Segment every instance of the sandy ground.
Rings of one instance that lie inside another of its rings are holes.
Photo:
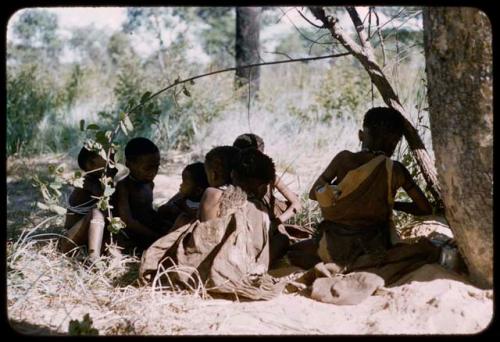
[[[238,302],[220,299],[204,299],[196,295],[177,294],[170,292],[153,292],[151,288],[140,288],[129,286],[117,287],[101,279],[96,283],[76,279],[70,272],[62,277],[52,263],[56,260],[40,252],[32,252],[41,254],[24,256],[33,260],[18,265],[20,271],[8,276],[8,315],[12,326],[18,331],[30,334],[67,334],[69,321],[73,319],[80,319],[88,312],[100,334],[187,335],[236,334],[240,335],[327,334],[471,334],[479,332],[489,326],[493,313],[493,290],[480,290],[473,286],[463,277],[436,264],[426,265],[407,275],[394,285],[383,289],[360,304],[353,306],[340,306],[318,302],[298,293],[282,294],[271,301],[253,302]],[[171,163],[168,171],[172,176],[158,175],[155,181],[155,204],[161,204],[176,192],[180,182],[180,166],[185,160]],[[405,232],[407,238],[417,235],[429,235],[435,232],[446,235],[450,232],[441,224]],[[36,272],[46,267],[45,274],[41,279]],[[69,285],[75,287],[65,295]],[[36,270],[28,273],[29,266]],[[20,273],[24,280],[16,278]]]

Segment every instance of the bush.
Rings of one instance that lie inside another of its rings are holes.
[[[20,152],[29,148],[36,131],[34,128],[48,114],[55,111],[61,105],[61,99],[49,77],[40,73],[36,65],[22,65],[19,71],[15,71],[11,68],[7,73],[7,154],[9,155]]]

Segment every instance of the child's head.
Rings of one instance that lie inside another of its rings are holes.
[[[77,161],[80,168],[82,170],[89,173],[91,175],[98,177],[102,175],[106,162],[97,152],[88,150],[86,147],[82,147],[78,155]],[[116,168],[112,169],[108,169],[108,173],[112,176],[116,173]],[[114,160],[114,154],[110,154],[110,160]]]
[[[359,138],[362,142],[362,147],[373,151],[378,150],[383,151],[387,156],[391,156],[403,134],[403,130],[404,124],[402,115],[396,109],[385,107],[375,107],[367,111],[363,120],[363,130],[359,130]]]
[[[152,182],[157,173],[160,163],[160,156],[158,147],[150,140],[142,137],[138,137],[130,140],[125,147],[125,153],[126,165],[130,171],[130,175],[137,180],[143,182]]]
[[[238,148],[240,149],[251,148],[255,148],[262,152],[264,151],[264,143],[263,139],[259,136],[255,134],[251,133],[240,134],[233,143],[233,146]]]
[[[188,165],[184,169],[182,173],[182,182],[180,186],[179,192],[186,197],[192,200],[199,200],[201,197],[205,189],[209,186],[203,162],[197,162]]]
[[[247,194],[252,195],[258,198],[263,198],[268,189],[268,185],[275,181],[275,167],[272,159],[257,149],[250,148],[248,149],[241,150],[235,162],[234,168],[232,172],[232,176],[234,183],[243,189]]]
[[[227,184],[231,184],[231,171],[233,167],[234,160],[238,153],[239,149],[232,146],[218,146],[209,151],[206,155],[204,164],[208,182],[211,187],[216,187]]]

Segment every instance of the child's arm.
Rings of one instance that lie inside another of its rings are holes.
[[[309,195],[310,200],[316,200],[316,196],[315,192],[317,187],[322,185],[329,184],[337,177],[338,167],[339,163],[343,162],[349,152],[345,150],[340,152],[335,156],[327,167],[314,183],[310,190]]]
[[[121,182],[117,184],[116,189],[117,202],[116,203],[118,215],[124,222],[126,225],[126,230],[129,230],[139,235],[149,238],[157,238],[161,236],[145,225],[133,218],[130,207],[128,199],[129,193],[127,188],[124,183]]]
[[[432,214],[432,207],[430,203],[423,192],[415,182],[409,172],[404,165],[398,162],[394,162],[394,169],[402,179],[402,186],[405,191],[412,200],[412,202],[408,202],[394,201],[394,210],[402,211],[411,214],[418,216],[423,215],[428,215]]]
[[[158,213],[162,218],[171,219],[171,218],[175,218],[182,212],[182,208],[179,206],[179,202],[183,199],[183,196],[179,193],[178,193],[172,197],[169,201],[158,208]]]
[[[219,201],[221,196],[223,192],[220,190],[215,188],[209,187],[204,192],[201,199],[200,203],[199,214],[199,218],[201,222],[210,220],[218,217],[219,207],[220,206]]]
[[[279,222],[282,223],[286,221],[292,217],[301,210],[301,206],[300,201],[297,195],[290,190],[288,188],[282,181],[279,177],[275,182],[274,187],[291,203],[288,207],[285,212],[278,217]]]
[[[87,175],[84,179],[83,188],[85,190],[92,194],[92,196],[100,197],[103,193],[103,190],[101,184],[99,180],[95,178],[91,178]]]

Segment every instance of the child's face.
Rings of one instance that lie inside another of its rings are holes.
[[[85,171],[90,173],[90,175],[96,176],[100,177],[103,173],[106,162],[103,158],[99,156],[99,157],[92,158],[87,161],[86,165],[86,169]],[[92,171],[95,170],[97,171]]]
[[[184,170],[182,174],[182,183],[180,184],[179,191],[183,196],[190,197],[196,197],[200,195],[200,188],[195,182],[192,177],[192,176],[189,171],[185,170]]]
[[[127,161],[126,165],[129,169],[132,176],[139,181],[144,182],[152,182],[156,175],[157,175],[160,163],[160,157],[159,153],[155,153],[151,154],[147,154],[138,156],[132,161]]]
[[[205,171],[207,178],[207,179],[209,186],[213,187],[217,187],[221,185],[218,179],[217,174],[214,168],[208,166],[206,162],[205,165]]]

